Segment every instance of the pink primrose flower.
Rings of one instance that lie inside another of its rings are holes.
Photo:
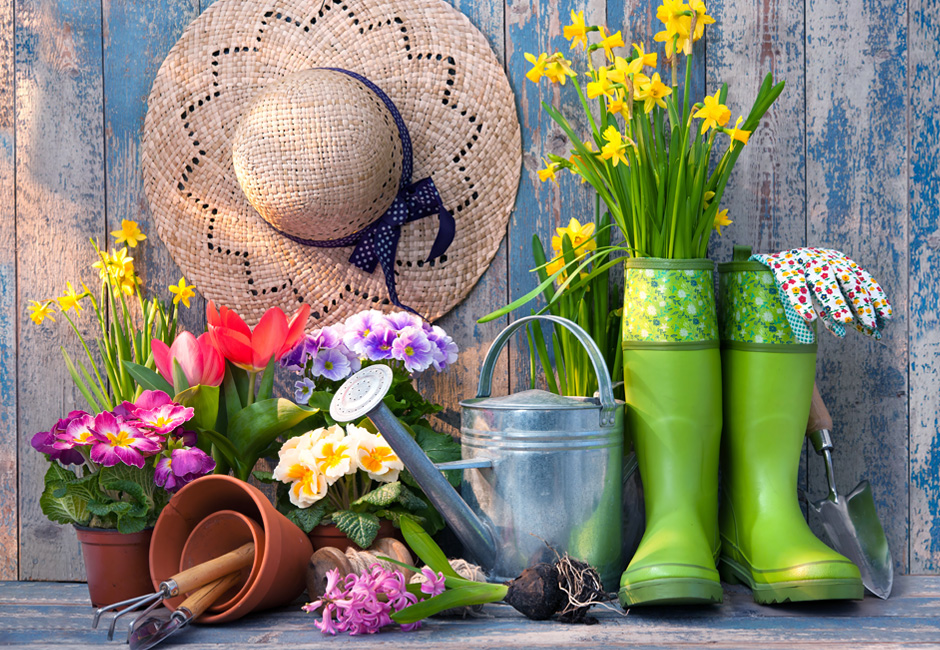
[[[128,465],[142,468],[145,463],[145,457],[160,451],[160,444],[148,437],[146,432],[131,422],[122,418],[118,418],[109,412],[104,412],[95,417],[93,426],[95,439],[91,452],[91,460],[107,467],[113,466],[121,462]]]

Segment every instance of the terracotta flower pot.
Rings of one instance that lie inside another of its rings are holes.
[[[264,531],[256,521],[245,515],[231,510],[222,510],[208,516],[199,523],[189,536],[183,549],[179,567],[182,571],[211,560],[239,548],[249,542],[254,544],[255,552],[253,563],[241,570],[239,580],[235,585],[208,607],[200,622],[205,617],[228,610],[247,593],[248,588],[256,581],[260,571],[264,555],[265,540]]]
[[[124,534],[112,529],[100,529],[75,526],[75,528],[82,550],[91,602],[94,607],[100,607],[152,592],[148,559],[153,529],[147,529],[138,533]]]
[[[154,529],[150,557],[150,572],[154,586],[179,571],[187,541],[204,519],[220,511],[229,510],[244,515],[260,525],[264,536],[264,547],[256,577],[232,600],[226,610],[202,616],[200,623],[219,623],[234,620],[251,612],[288,604],[304,591],[306,568],[313,549],[307,536],[284,516],[278,512],[260,490],[234,477],[223,475],[208,475],[195,480],[177,492],[162,513]],[[182,601],[182,597],[167,600],[167,606],[174,610]],[[231,542],[226,541],[220,548],[231,547]]]
[[[308,535],[315,551],[325,547],[332,547],[344,551],[350,547],[360,551],[364,550],[349,538],[333,524],[317,525]],[[391,537],[403,542],[404,540],[400,530],[393,525],[391,521],[385,520],[380,520],[380,526],[375,539]]]

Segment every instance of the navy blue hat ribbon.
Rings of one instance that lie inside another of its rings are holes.
[[[399,112],[389,97],[371,81],[353,72],[338,68],[324,68],[348,75],[361,82],[381,99],[390,112],[398,129],[402,147],[402,171],[397,195],[386,212],[373,223],[356,233],[339,239],[321,241],[304,239],[279,231],[295,242],[315,247],[334,248],[355,246],[349,260],[356,267],[368,273],[374,272],[377,264],[381,264],[390,301],[393,305],[417,314],[413,309],[400,302],[395,284],[395,261],[402,225],[435,214],[439,217],[439,231],[428,255],[427,262],[440,257],[448,248],[454,239],[456,228],[454,217],[446,208],[432,179],[428,177],[412,183],[411,179],[413,168],[411,139],[406,126]]]

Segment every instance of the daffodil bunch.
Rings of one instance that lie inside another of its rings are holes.
[[[539,235],[533,235],[532,248],[539,280],[545,286],[543,293],[549,313],[574,321],[590,334],[604,356],[607,367],[618,373],[622,359],[618,342],[620,328],[620,311],[609,309],[609,271],[603,266],[609,256],[610,238],[609,214],[605,213],[597,223],[581,223],[572,217],[567,227],[557,229],[551,240],[553,258],[548,261]],[[556,380],[548,352],[548,346],[538,321],[532,321],[527,330],[530,358],[530,376],[534,387],[537,359],[540,364],[549,390],[560,395],[589,396],[597,390],[597,379],[586,350],[567,330],[560,328],[554,330],[550,338],[557,371]],[[566,269],[583,263],[586,258],[589,264],[580,269],[581,282],[567,287]],[[559,290],[556,300],[556,284],[566,288]],[[555,285],[548,277],[555,277]]]
[[[375,431],[368,420],[363,420],[359,425],[349,424],[344,428],[339,424],[318,428],[287,439],[278,451],[278,463],[272,473],[256,472],[255,476],[265,482],[277,482],[277,508],[307,533],[317,525],[332,523],[362,548],[369,548],[378,533],[381,518],[399,524],[402,516],[425,523],[428,516],[438,516],[419,489],[411,490],[403,480],[404,465],[381,435]]]
[[[655,13],[664,26],[651,40],[662,45],[662,52],[648,51],[642,42],[633,42],[628,50],[620,32],[609,35],[604,26],[586,25],[582,12],[571,12],[572,23],[562,29],[572,48],[584,50],[587,69],[583,74],[576,73],[562,52],[525,55],[533,66],[526,76],[531,80],[573,86],[591,129],[586,138],[577,132],[557,107],[543,102],[543,107],[566,133],[572,145],[569,157],[549,155],[539,173],[540,180],[558,183],[557,172],[567,170],[592,186],[626,240],[622,250],[633,256],[683,259],[706,257],[711,232],[732,223],[719,206],[734,163],[760,120],[782,91],[784,83],[774,84],[770,73],[763,81],[748,117],[739,117],[731,127],[731,111],[726,105],[727,85],[690,105],[691,68],[694,43],[703,37],[705,26],[714,22],[702,0],[664,0]],[[684,84],[679,91],[678,70],[682,56],[685,64]],[[606,65],[595,66],[590,55],[602,51]],[[587,260],[576,259],[574,265],[584,265]],[[553,279],[561,276],[556,268]]]
[[[183,279],[168,289],[174,295],[172,312],[157,298],[144,299],[141,290],[141,281],[134,267],[133,250],[147,238],[133,221],[123,220],[121,229],[112,232],[116,246],[103,250],[92,240],[96,261],[90,266],[97,271],[100,284],[96,292],[80,281],[80,292],[68,281],[63,295],[38,301],[34,300],[29,308],[31,320],[38,325],[47,321],[56,322],[56,313],[64,317],[82,345],[88,365],[80,360],[74,362],[62,346],[62,354],[72,379],[94,412],[109,411],[124,402],[134,402],[144,389],[127,370],[124,362],[129,361],[153,370],[155,366],[151,343],[154,339],[171,344],[176,336],[179,302],[188,308],[190,299],[195,295],[194,288]],[[76,322],[87,304],[91,305],[97,321],[98,331],[93,343],[97,349],[95,354]]]

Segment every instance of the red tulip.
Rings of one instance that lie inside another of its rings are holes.
[[[217,386],[221,384],[224,373],[224,361],[220,352],[213,345],[207,332],[197,338],[187,331],[183,331],[177,337],[169,348],[165,343],[157,339],[152,340],[151,345],[155,363],[159,372],[164,379],[173,384],[172,368],[174,359],[180,364],[190,386],[202,385],[209,386]]]
[[[208,329],[214,343],[224,357],[237,366],[251,372],[258,372],[264,369],[272,357],[277,361],[292,348],[303,336],[306,323],[310,313],[310,306],[305,304],[288,320],[281,308],[273,307],[266,312],[253,330],[233,311],[223,305],[218,312],[213,302],[209,301],[207,308]]]

